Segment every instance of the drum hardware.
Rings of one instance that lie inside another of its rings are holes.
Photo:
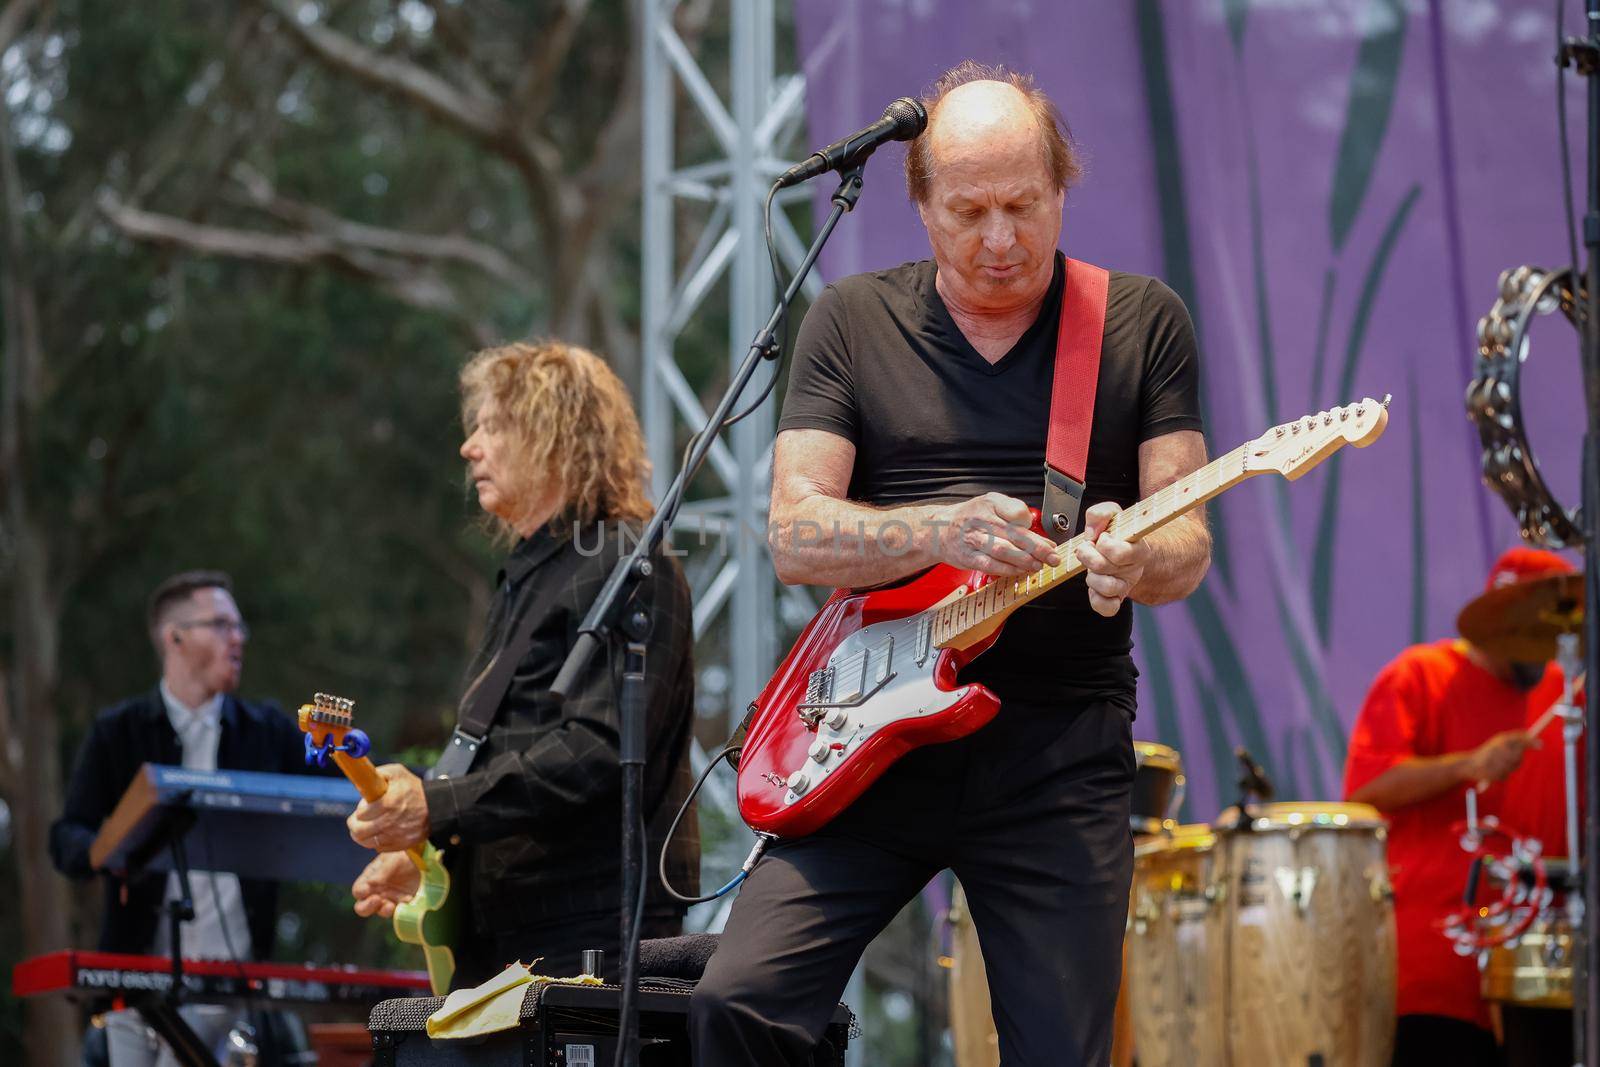
[[[1386,868],[1381,868],[1368,873],[1369,895],[1374,903],[1392,903],[1394,896],[1393,886],[1388,876]]]
[[[1265,771],[1244,746],[1236,746],[1234,754],[1240,765],[1241,775],[1237,782],[1239,797],[1236,807],[1245,817],[1240,822],[1240,829],[1253,829],[1253,820],[1249,818],[1251,798],[1266,802],[1272,801],[1276,790]]]
[[[1582,576],[1558,575],[1489,591],[1469,604],[1457,621],[1467,639],[1502,656],[1549,658],[1552,652],[1563,677],[1563,695],[1528,731],[1535,736],[1558,718],[1562,723],[1566,861],[1545,862],[1540,841],[1521,837],[1492,817],[1478,818],[1476,788],[1466,790],[1466,821],[1458,826],[1462,847],[1475,855],[1463,906],[1445,918],[1444,929],[1459,955],[1478,957],[1485,999],[1526,1008],[1574,1009],[1574,932],[1583,930],[1582,864],[1570,859],[1579,855],[1578,746],[1584,731],[1584,712],[1575,702],[1584,682],[1579,633],[1583,615]],[[1486,907],[1477,904],[1477,885],[1483,876],[1502,886],[1499,897]],[[1500,838],[1510,841],[1509,856],[1492,853],[1484,842]]]
[[[1312,894],[1317,884],[1317,872],[1315,868],[1307,866],[1296,869],[1289,867],[1278,867],[1274,873],[1276,881],[1285,898],[1294,905],[1299,914],[1304,916],[1309,908]],[[1296,839],[1296,835],[1291,832],[1291,840]]]

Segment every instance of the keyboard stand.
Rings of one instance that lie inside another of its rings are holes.
[[[132,1005],[142,1018],[168,1045],[178,1063],[186,1067],[219,1067],[218,1061],[178,1011],[183,995],[183,966],[181,924],[195,917],[189,866],[184,843],[185,835],[194,817],[189,815],[168,839],[179,890],[178,897],[166,903],[169,932],[172,983],[165,995],[142,997]]]

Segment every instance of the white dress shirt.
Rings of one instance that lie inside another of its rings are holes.
[[[251,941],[238,878],[235,874],[190,868],[190,882],[195,918],[182,926],[181,946],[184,958],[247,960],[251,954]],[[182,750],[184,769],[215,772],[220,734],[220,717],[223,695],[217,694],[197,708],[189,708],[176,698],[163,679],[159,690]],[[170,952],[170,925],[164,910],[151,951],[161,956]],[[188,857],[191,863],[203,863],[204,843],[200,837],[191,837]],[[180,899],[179,876],[169,875],[166,901]]]

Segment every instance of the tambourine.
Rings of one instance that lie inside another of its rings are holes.
[[[1476,373],[1466,391],[1465,406],[1483,445],[1482,470],[1485,484],[1502,498],[1516,516],[1524,541],[1554,549],[1566,548],[1583,542],[1578,510],[1563,508],[1551,494],[1528,442],[1522,418],[1520,387],[1521,365],[1529,356],[1529,327],[1535,318],[1559,309],[1575,325],[1575,300],[1584,298],[1581,290],[1574,291],[1571,270],[1547,271],[1537,267],[1523,266],[1502,272],[1499,281],[1499,296],[1488,315],[1479,321]]]

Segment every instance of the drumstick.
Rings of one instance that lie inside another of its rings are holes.
[[[1550,723],[1560,717],[1561,704],[1557,704],[1546,710],[1536,722],[1528,729],[1527,734],[1530,739],[1536,739]],[[1480,793],[1488,789],[1492,783],[1487,780],[1480,780],[1475,786]]]

